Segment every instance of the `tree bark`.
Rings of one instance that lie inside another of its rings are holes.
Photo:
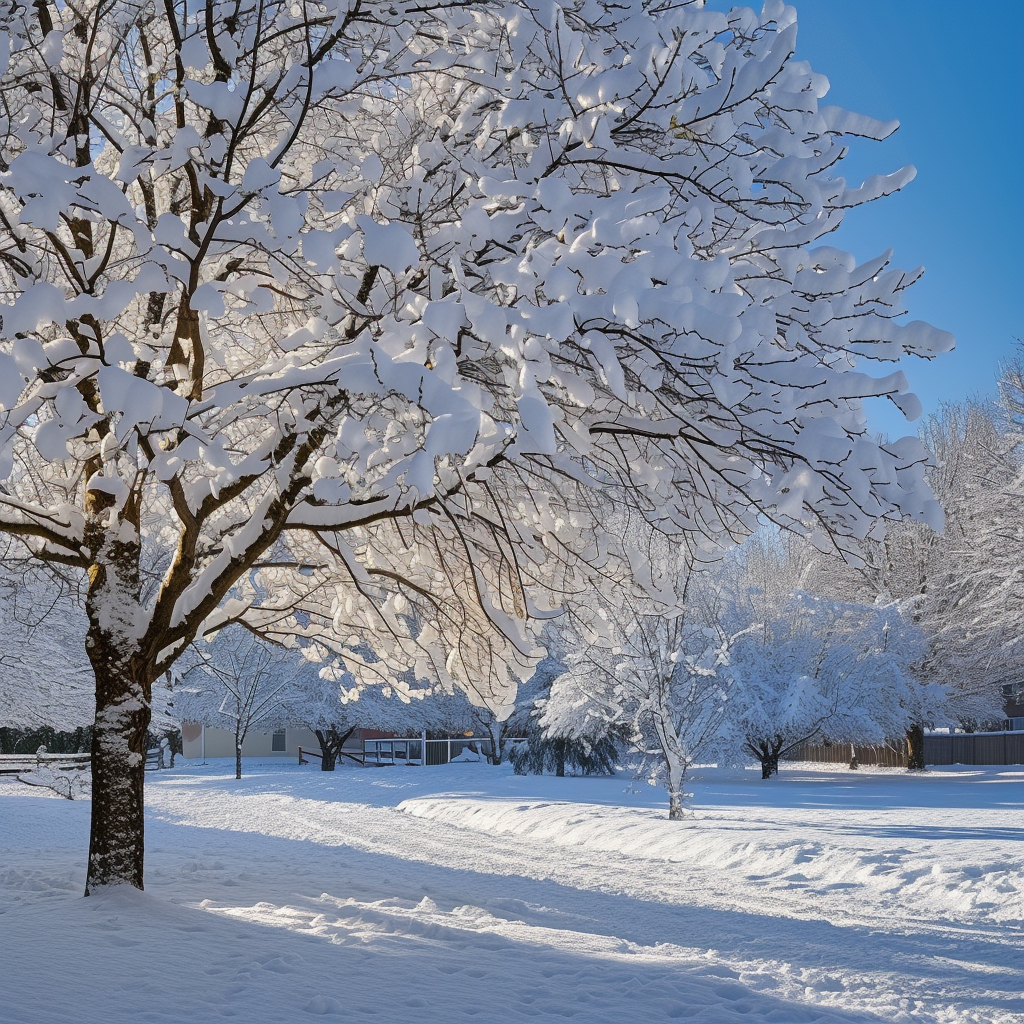
[[[86,608],[89,624],[86,636],[86,650],[96,682],[96,707],[91,746],[92,801],[89,856],[85,895],[102,886],[125,884],[144,889],[144,777],[154,667],[141,651],[138,633],[142,611],[139,606],[141,545],[139,541],[137,508],[125,508],[126,518],[114,532],[103,521],[112,499],[101,492],[88,492],[87,507],[90,519],[85,532],[86,544],[92,554]]]
[[[784,742],[781,737],[776,737],[773,742],[762,745],[761,752],[762,780],[766,780],[779,773],[779,761]]]
[[[344,743],[354,731],[354,726],[341,732],[335,727],[313,730],[320,744],[321,752],[321,771],[334,771],[338,760],[342,753]]]
[[[235,740],[236,774],[236,779],[240,780],[242,777],[242,738],[236,731]]]
[[[501,765],[503,758],[503,735],[505,731],[505,723],[488,723],[488,730],[491,739],[492,749],[491,763],[494,765]]]
[[[906,729],[907,769],[913,771],[923,771],[926,767],[925,762],[923,726],[916,724]]]
[[[313,730],[320,744],[321,756],[321,771],[328,772],[334,772],[338,755],[334,740],[336,734],[334,730],[319,730]]]
[[[669,819],[675,821],[684,820],[684,807],[682,798],[682,794],[680,790],[674,790],[669,788]]]
[[[123,663],[108,639],[97,638],[90,630],[90,654],[96,676],[96,710],[91,749],[92,801],[89,860],[85,894],[105,885],[129,884],[142,890],[144,866],[144,781],[147,732],[151,716],[149,683],[132,678],[131,666]]]
[[[779,763],[781,755],[784,749],[792,749],[793,743],[786,747],[786,738],[777,734],[772,739],[747,737],[744,744],[744,749],[751,754],[760,762],[762,773],[762,780],[767,780],[779,772]]]
[[[675,821],[684,820],[685,815],[683,802],[686,767],[684,762],[676,754],[674,747],[668,745],[664,748],[667,772],[666,788],[669,798],[669,819]]]

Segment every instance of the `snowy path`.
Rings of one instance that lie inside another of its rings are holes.
[[[68,899],[78,888],[85,806],[35,798],[2,802],[21,805],[23,849],[5,852],[0,891],[11,909],[0,917],[0,936],[30,931],[5,958],[30,1014],[31,974],[53,938],[48,921],[133,958],[131,991],[93,993],[95,1022],[217,1020],[235,1013],[260,1023],[303,1011],[426,1021],[576,1018],[582,1022],[686,1019],[706,1021],[1012,1021],[1024,1008],[1022,994],[1020,776],[988,774],[933,776],[911,793],[906,778],[865,773],[853,783],[836,773],[792,773],[772,790],[754,788],[742,774],[712,773],[697,789],[698,820],[678,825],[662,820],[658,792],[623,793],[623,780],[520,779],[479,765],[349,772],[332,777],[278,769],[237,782],[196,771],[168,774],[150,786],[148,893],[110,894],[121,926],[100,928],[104,901]],[[40,1013],[11,1018],[11,1024],[54,1018]],[[175,994],[173,1006],[159,1005],[161,985]]]

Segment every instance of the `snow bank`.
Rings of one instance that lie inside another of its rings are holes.
[[[681,823],[668,821],[663,811],[562,801],[436,797],[407,799],[398,805],[402,812],[461,828],[496,834],[521,836],[541,844],[712,869],[730,875],[735,882],[804,891],[809,901],[840,892],[855,900],[900,907],[915,917],[924,906],[959,920],[981,918],[1020,925],[1024,922],[1024,835],[1006,822],[1002,813],[978,807],[966,823],[961,808],[928,808],[927,823],[903,801],[919,800],[931,780],[864,771],[858,778],[854,803],[874,797],[877,806],[820,808],[812,826],[805,808],[780,808],[772,799],[781,788],[805,785],[806,771],[793,778],[792,768],[780,778],[762,784],[766,807],[731,810],[698,805],[695,817]],[[1010,782],[1023,790],[1024,771],[942,773],[945,784],[975,780],[981,785]],[[746,786],[734,785],[736,797],[749,798]]]

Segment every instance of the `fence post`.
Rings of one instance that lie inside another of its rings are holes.
[[[421,732],[421,766],[427,766],[427,757],[426,755],[427,749],[426,745],[427,741],[427,733],[425,729]]]

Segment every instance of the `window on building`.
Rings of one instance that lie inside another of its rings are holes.
[[[282,752],[286,751],[286,729],[275,730],[272,736],[272,752]]]

